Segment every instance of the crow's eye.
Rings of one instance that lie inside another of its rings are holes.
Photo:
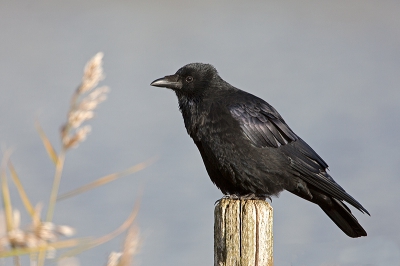
[[[191,76],[188,76],[188,78],[187,76],[185,80],[187,80],[185,81],[189,83],[193,81],[193,77]]]

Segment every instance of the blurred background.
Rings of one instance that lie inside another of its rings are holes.
[[[148,86],[155,79],[173,73],[188,62],[212,63],[224,79],[233,85],[261,97],[275,107],[294,131],[316,150],[329,165],[331,176],[371,212],[371,217],[351,209],[368,233],[368,237],[352,239],[343,234],[318,207],[285,192],[273,199],[274,215],[274,265],[399,265],[400,257],[399,205],[400,201],[400,88],[400,1],[392,1],[165,1],[21,1],[1,0],[0,6],[0,142],[3,149],[12,148],[12,160],[32,200],[47,203],[55,169],[47,156],[34,126],[35,119],[39,120],[52,142],[59,148],[59,128],[65,120],[70,97],[80,81],[85,63],[99,51],[104,52],[105,84],[111,88],[108,100],[101,104],[91,125],[92,131],[85,143],[68,153],[60,192],[66,192],[90,182],[104,175],[119,171],[155,156],[160,158],[145,170],[92,191],[58,203],[54,222],[74,226],[78,231],[77,236],[101,236],[115,229],[127,218],[135,201],[140,198],[141,204],[138,219],[142,240],[141,250],[135,259],[138,265],[213,265],[213,220],[214,202],[223,195],[210,181],[196,147],[186,133],[174,93],[169,90]],[[79,256],[81,265],[104,265],[110,252],[120,250],[122,238],[117,239]],[[27,214],[23,212],[23,223],[28,224]]]

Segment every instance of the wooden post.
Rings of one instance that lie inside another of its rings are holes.
[[[272,231],[273,215],[273,210],[269,203],[264,200],[223,199],[219,201],[215,207],[214,216],[214,266],[273,266],[273,235]]]

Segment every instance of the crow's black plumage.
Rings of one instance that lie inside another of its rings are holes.
[[[367,236],[366,232],[358,222],[349,209],[343,202],[347,202],[362,212],[369,214],[367,210],[341,187],[333,179],[327,172],[327,164],[311,147],[292,131],[277,111],[265,101],[253,95],[234,87],[222,79],[214,67],[208,64],[194,63],[185,66],[178,70],[176,74],[152,81],[151,86],[171,88],[176,93],[187,131],[195,143],[199,150],[210,178],[221,191],[226,195],[265,197],[276,195],[284,189],[300,197],[316,204],[329,216],[344,233],[351,237]]]

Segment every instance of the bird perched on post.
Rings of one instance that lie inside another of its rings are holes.
[[[318,205],[344,233],[353,238],[368,235],[358,222],[344,202],[349,203],[362,212],[369,214],[365,208],[339,185],[333,179],[327,172],[328,165],[308,144],[295,134],[276,110],[269,104],[263,100],[251,94],[234,87],[222,79],[215,68],[211,64],[193,63],[184,66],[174,74],[153,81],[150,85],[172,89],[176,93],[186,129],[199,150],[207,171],[213,183],[226,195],[241,197],[265,198],[279,194],[282,190],[286,190],[302,198]]]

